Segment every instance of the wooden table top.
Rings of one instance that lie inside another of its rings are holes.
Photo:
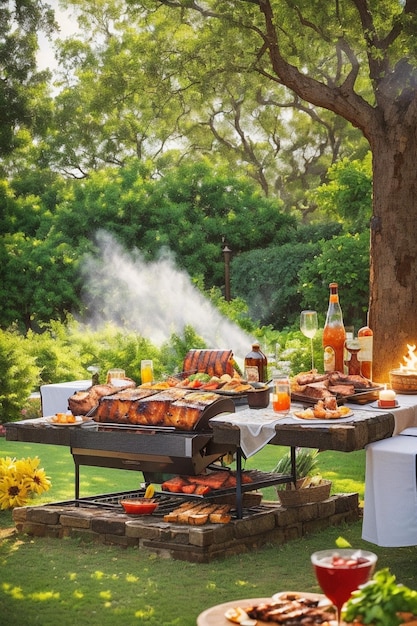
[[[276,435],[269,443],[273,445],[304,447],[347,452],[363,449],[367,444],[387,438],[392,436],[395,425],[395,419],[392,413],[375,410],[363,409],[358,407],[354,412],[354,420],[347,422],[334,420],[328,423],[313,423],[312,419],[304,422],[296,421],[290,417],[284,418],[277,423],[275,427]],[[72,433],[81,427],[62,428],[53,426],[45,422],[46,417],[36,419],[26,420],[6,424],[6,440],[72,446]],[[237,448],[240,444],[240,431],[238,425],[227,422],[227,413],[223,422],[222,417],[217,415],[216,420],[210,420],[210,427],[212,431],[213,441],[218,444],[228,444]],[[244,409],[243,411],[232,415],[236,417],[249,411],[255,418],[258,414],[256,409]],[[77,431],[77,444],[80,445],[80,438],[84,436]],[[82,428],[87,441],[89,437],[89,431]],[[107,432],[103,438],[108,440],[111,435]],[[272,409],[265,409],[261,411],[270,411],[274,415]]]

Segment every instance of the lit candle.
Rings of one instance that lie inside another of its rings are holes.
[[[380,407],[388,408],[389,407],[395,407],[396,405],[396,394],[394,390],[385,388],[379,392],[379,399],[378,403]]]

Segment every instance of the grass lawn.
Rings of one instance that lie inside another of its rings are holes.
[[[161,558],[143,550],[79,542],[73,539],[62,540],[19,536],[14,532],[11,511],[0,511],[0,625],[7,626],[39,624],[43,626],[72,625],[81,622],[94,626],[134,625],[141,624],[152,626],[194,626],[199,613],[213,604],[246,597],[267,596],[281,590],[319,591],[309,560],[311,552],[334,546],[337,537],[342,536],[354,546],[370,549],[378,554],[377,570],[388,566],[400,582],[417,590],[417,548],[381,548],[361,540],[361,523],[334,528],[282,545],[271,545],[259,550],[207,564],[193,564]],[[0,456],[24,457],[38,455],[52,482],[52,488],[34,503],[72,499],[74,491],[74,475],[72,458],[68,449],[63,447],[10,442],[0,437]],[[347,454],[327,451],[319,454],[319,468],[324,477],[332,479],[334,492],[358,492],[363,499],[365,453],[361,451]],[[134,472],[81,467],[81,496],[135,488],[142,482],[142,474]],[[246,467],[270,472],[285,449],[268,446],[246,463]],[[268,500],[276,499],[275,489],[268,488],[264,495]]]

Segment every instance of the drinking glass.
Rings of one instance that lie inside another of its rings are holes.
[[[141,360],[141,380],[142,384],[147,383],[153,382],[153,361],[151,360]]]
[[[121,383],[125,378],[125,370],[117,368],[113,369],[108,370],[106,380],[107,384],[112,384],[116,386],[120,385]]]
[[[362,550],[346,549],[332,549],[315,552],[311,555],[311,559],[315,572],[316,577],[323,592],[336,608],[337,616],[337,623],[340,625],[342,607],[350,597],[351,593],[357,589],[360,585],[368,581],[374,570],[377,560],[377,555],[371,552]]]
[[[318,321],[317,312],[312,310],[306,310],[301,312],[300,317],[300,329],[304,336],[310,338],[311,344],[311,354],[312,370],[314,370],[314,362],[313,343],[313,339],[318,329]]]
[[[291,399],[291,393],[289,377],[284,376],[273,378],[272,403],[274,412],[280,413],[284,415],[288,413],[290,409]]]

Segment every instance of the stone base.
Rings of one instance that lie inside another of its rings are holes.
[[[146,549],[163,557],[199,563],[208,563],[215,559],[250,551],[267,544],[282,544],[331,526],[357,521],[360,516],[359,499],[357,493],[335,495],[324,501],[288,508],[274,502],[264,502],[252,512],[241,519],[233,519],[229,524],[207,524],[203,526],[191,526],[164,522],[163,518],[155,516],[136,517],[127,515],[123,512],[106,510],[99,506],[83,507],[68,503],[21,507],[13,510],[13,518],[18,532],[34,536],[44,536],[57,538],[72,537],[109,544],[115,544],[125,547],[137,547]]]

